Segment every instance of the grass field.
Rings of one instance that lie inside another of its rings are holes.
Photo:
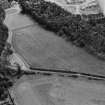
[[[20,105],[42,105],[40,104],[47,105],[105,105],[105,84],[99,84],[92,82],[91,81],[87,82],[83,80],[75,80],[71,79],[58,77],[52,77],[46,78],[48,77],[42,77],[44,78],[37,79],[33,79],[29,80],[28,77],[26,80],[24,77],[23,82],[21,78],[15,86],[14,85],[14,90],[15,98],[16,102]]]
[[[14,14],[10,13],[12,14],[7,14],[6,16],[5,23],[11,31],[12,30],[13,30],[23,27],[34,24],[33,21],[30,20],[27,16],[18,14]],[[8,12],[12,12],[15,10],[11,9],[13,10]]]
[[[34,22],[27,17],[28,16],[17,14],[13,14],[15,15],[8,15],[5,21],[5,22],[10,29],[13,30],[13,38],[12,43],[13,41],[13,46],[17,53],[19,53],[26,61],[30,66],[45,68],[49,68],[58,69],[56,68],[71,70],[88,73],[105,75],[105,61],[100,60],[85,51],[84,50],[74,46],[70,43],[67,42],[63,39],[57,36],[53,33],[45,30],[38,25],[37,23],[32,23]]]
[[[34,25],[34,26],[23,28],[24,29],[15,30],[13,34],[13,45],[15,50],[25,59],[30,66],[35,67],[47,68],[58,69],[64,69],[78,71],[88,73],[98,74],[105,75],[105,62],[98,59],[91,55],[87,53],[83,50],[74,46],[70,43],[67,42],[63,39],[58,37],[51,32],[47,31],[46,31],[40,27],[38,26],[40,25]]]

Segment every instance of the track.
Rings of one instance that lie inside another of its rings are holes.
[[[35,71],[34,72],[38,73],[36,72],[47,74],[55,74],[69,76],[67,77],[71,76],[84,77],[84,78],[97,79],[97,80],[100,79],[105,80],[105,76],[92,74],[85,73],[72,71],[68,70],[70,71],[62,70],[56,70],[48,69],[34,68],[31,67],[30,69]]]
[[[90,80],[105,80],[105,76],[101,75],[90,74],[88,73],[78,72],[72,71],[68,70],[70,71],[60,69],[56,70],[58,69],[50,69],[40,68],[36,68],[30,67],[30,69],[28,70],[21,70],[19,75],[21,76],[24,75],[34,75],[38,74],[50,76],[51,75],[56,75],[66,77],[72,77],[76,78],[81,77],[86,78]],[[12,71],[13,70],[18,71],[18,68],[12,66],[8,66],[9,69],[10,67]]]

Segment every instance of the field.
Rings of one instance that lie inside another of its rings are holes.
[[[32,79],[24,78],[18,81],[18,82],[15,86],[13,91],[15,98],[16,102],[20,105],[42,105],[40,104],[47,105],[105,105],[105,86],[104,84],[100,84],[92,82],[93,81],[87,82],[83,80],[78,80],[76,81],[72,79],[58,77],[54,77],[46,78],[48,77],[44,77],[39,79],[34,78]]]
[[[15,24],[16,27],[12,27],[16,29],[13,32],[13,38],[12,43],[13,41],[13,46],[17,53],[19,53],[26,61],[30,66],[45,68],[62,69],[72,70],[82,72],[88,73],[105,75],[105,62],[94,57],[83,50],[74,46],[70,43],[67,42],[63,39],[57,36],[53,33],[45,30],[43,29],[36,23],[33,25],[31,23],[32,21],[29,22],[28,17],[27,20],[28,20],[25,24],[23,24],[24,20],[27,17],[21,15],[16,15],[16,17],[18,17],[18,22],[17,20],[13,19],[12,20]],[[20,23],[20,27],[24,27],[22,28],[17,27]],[[19,21],[23,21],[22,23],[20,22]],[[19,16],[21,19],[19,20]],[[26,23],[26,27],[24,26]],[[7,25],[12,25],[10,24],[9,24]],[[27,23],[28,22],[28,25]],[[30,26],[31,25],[33,26]]]
[[[79,48],[74,46],[70,43],[67,42],[63,39],[57,36],[53,33],[45,30],[38,25],[37,23],[33,23],[33,21],[25,15],[17,14],[13,14],[15,15],[7,15],[5,22],[9,28],[10,29],[13,31],[13,37],[12,41],[13,46],[17,53],[19,53],[21,57],[25,59],[27,63],[31,66],[45,68],[61,69],[70,70],[88,73],[95,74],[105,75],[105,62],[93,56],[82,49]]]

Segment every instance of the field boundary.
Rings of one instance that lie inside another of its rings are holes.
[[[17,31],[23,29],[34,26],[36,24],[32,23],[34,24],[28,25],[21,27],[14,29],[10,30],[14,33],[14,31]]]

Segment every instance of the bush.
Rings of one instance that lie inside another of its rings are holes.
[[[2,66],[2,61],[0,58],[0,101],[5,101],[3,100],[7,99],[8,95],[7,89],[9,89],[12,85],[13,87],[13,83],[12,78],[14,77],[10,77],[10,75],[8,71],[10,70],[6,70],[8,69],[4,68],[5,66],[4,62]],[[3,8],[1,6],[0,8],[0,57],[1,55],[3,50],[6,44],[6,43],[8,36],[8,29],[6,25],[4,23],[5,16],[5,12]]]
[[[3,23],[5,18],[5,14],[6,15],[4,10],[0,5],[0,23]]]
[[[5,16],[5,12],[3,8],[1,6],[0,9],[0,56],[5,46],[6,41],[8,37],[8,29],[4,23]]]

